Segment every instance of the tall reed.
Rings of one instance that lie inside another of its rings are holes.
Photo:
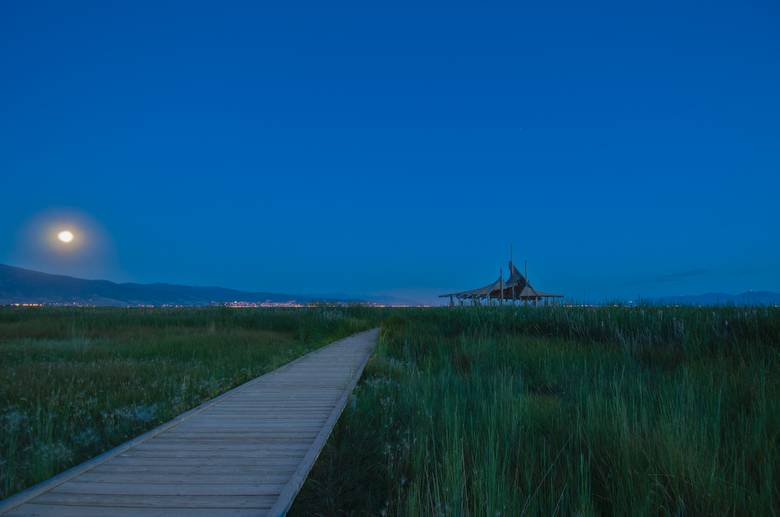
[[[292,511],[298,515],[598,515],[773,515],[780,501],[780,310],[767,308],[493,308],[473,309],[407,310],[386,319],[379,347],[362,382]]]

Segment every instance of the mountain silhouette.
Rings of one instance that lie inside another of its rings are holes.
[[[311,302],[313,298],[279,293],[259,292],[248,292],[218,287],[199,287],[160,283],[147,284],[131,283],[117,283],[105,280],[90,280],[61,275],[50,274],[12,266],[0,264],[0,304],[27,303],[101,305],[110,306],[157,305],[175,305],[196,306],[238,301],[258,303],[267,302],[279,303],[286,302]]]

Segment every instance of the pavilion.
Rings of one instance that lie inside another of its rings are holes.
[[[525,276],[518,270],[510,258],[509,265],[509,279],[504,282],[503,271],[495,282],[479,288],[440,295],[443,298],[449,297],[451,306],[455,305],[455,299],[462,305],[468,300],[474,305],[491,304],[496,303],[503,304],[507,302],[514,304],[519,300],[525,304],[531,303],[537,306],[541,301],[545,306],[564,297],[563,295],[544,292],[534,288],[527,279],[527,266]]]

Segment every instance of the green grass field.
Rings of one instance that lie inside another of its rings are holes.
[[[293,515],[777,515],[780,498],[780,309],[611,308],[595,309],[531,308],[469,308],[401,311],[384,322],[381,341],[363,379],[293,508]]]
[[[200,403],[330,341],[370,327],[367,317],[374,315],[363,309],[326,308],[301,310],[203,309],[126,309],[46,308],[32,309],[0,308],[0,499],[100,453],[166,421]]]

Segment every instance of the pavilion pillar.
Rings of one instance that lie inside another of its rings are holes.
[[[500,303],[503,307],[504,301],[504,291],[503,274],[503,270],[500,269]]]

